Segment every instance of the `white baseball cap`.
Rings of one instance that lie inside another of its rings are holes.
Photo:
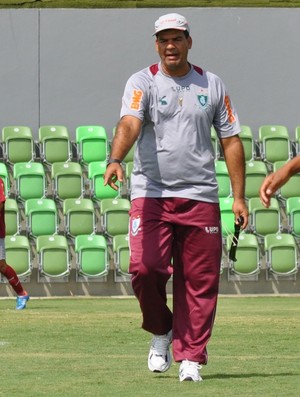
[[[172,13],[161,16],[155,23],[155,33],[152,34],[155,35],[160,32],[164,30],[171,29],[176,29],[178,30],[190,32],[189,26],[185,17],[179,14],[175,13]]]

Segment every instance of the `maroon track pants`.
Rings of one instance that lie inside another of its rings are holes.
[[[222,246],[219,205],[215,203],[210,203],[180,198],[139,198],[133,200],[130,215],[130,246],[131,250],[130,265],[130,272],[132,276],[132,287],[139,301],[143,317],[142,328],[154,334],[163,335],[173,328],[173,355],[176,362],[186,359],[204,364],[208,361],[206,347],[211,335],[216,310],[219,281]],[[173,273],[173,314],[167,305],[166,284]]]

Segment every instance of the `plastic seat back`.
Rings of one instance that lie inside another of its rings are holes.
[[[15,181],[16,187],[16,195],[17,199],[22,201],[33,198],[41,198],[45,196],[46,192],[46,182],[44,169],[42,164],[37,162],[31,162],[29,163],[15,163],[13,169],[13,176]]]
[[[281,220],[279,204],[277,200],[272,197],[269,208],[265,208],[261,202],[260,198],[250,198],[248,203],[250,218],[250,226],[253,232],[259,236],[263,237],[268,234],[277,233],[281,230]]]
[[[21,233],[20,232],[21,227],[20,224],[20,217],[19,208],[16,200],[11,198],[7,198],[5,204],[5,223],[6,235],[9,236],[17,234]]]
[[[25,211],[27,231],[28,235],[34,237],[45,235],[49,235],[57,233],[58,229],[58,218],[57,209],[54,200],[45,198],[46,199],[32,199],[26,200],[25,205]]]
[[[255,157],[255,142],[253,136],[252,130],[251,130],[250,126],[245,125],[241,125],[241,131],[239,135],[243,145],[245,157],[245,160],[248,161],[253,160]]]
[[[245,170],[245,194],[246,198],[259,197],[259,190],[261,185],[268,173],[267,167],[265,163],[262,161],[257,160],[255,161],[250,161],[246,163]]]
[[[85,235],[96,233],[95,212],[94,206],[92,200],[87,198],[81,199],[65,199],[63,202],[63,213],[65,220],[65,233],[69,236],[74,238],[79,235]]]
[[[260,270],[260,253],[259,246],[257,238],[254,234],[241,233],[240,235],[236,252],[236,261],[231,261],[230,266],[230,270],[234,273],[243,276],[251,276],[258,273]],[[227,240],[227,251],[229,252],[232,242],[232,237],[228,235]]]
[[[300,236],[300,196],[298,197],[291,197],[286,200],[286,211],[288,219],[288,224],[289,230],[295,237],[299,238]]]
[[[288,160],[292,156],[291,144],[289,136],[288,130],[285,126],[277,125],[264,125],[259,128],[259,139],[261,151],[261,156],[263,160],[267,162],[272,164],[277,161],[281,161]]]
[[[108,185],[104,186],[104,174],[106,170],[106,161],[99,162],[93,162],[89,163],[88,168],[88,179],[90,180],[91,192],[91,196],[93,199],[100,200],[107,198],[115,198],[120,196],[120,190],[116,191]]]
[[[119,234],[128,234],[129,217],[130,203],[128,199],[119,198],[121,199],[105,199],[101,200],[100,205],[100,210],[102,222],[102,226],[104,231],[108,236],[112,237]]]
[[[5,126],[2,130],[3,154],[4,160],[11,164],[19,162],[29,162],[35,160],[35,149],[34,142],[31,129],[26,126]]]
[[[83,185],[83,178],[82,169],[80,164],[76,162],[60,162],[52,164],[51,177],[53,185],[53,195],[55,199],[59,200],[63,200],[67,198],[78,198],[82,197],[84,192]]]
[[[128,234],[124,234],[122,235],[115,235],[113,238],[113,246],[114,260],[117,272],[120,274],[127,275],[129,274],[130,253],[129,246],[129,238]]]
[[[108,274],[109,266],[107,243],[103,235],[80,235],[76,236],[75,241],[75,249],[77,261],[77,270],[80,275],[88,277],[99,277],[104,276]]]
[[[37,251],[39,258],[39,271],[42,276],[53,278],[58,278],[67,276],[70,272],[69,255],[68,245],[66,237],[61,235],[53,235],[49,236],[38,236],[36,241],[36,245]]]
[[[13,236],[6,236],[5,239],[6,261],[13,267],[19,277],[25,277],[29,276],[32,272],[31,256],[30,251],[30,245],[27,237],[22,235],[17,235]]]
[[[226,163],[224,160],[219,160],[215,162],[215,165],[216,177],[218,184],[218,196],[221,197],[227,197],[231,195],[231,184]]]
[[[2,180],[4,184],[5,192],[4,192],[6,197],[9,197],[10,191],[10,180],[8,170],[6,164],[2,162],[0,162],[0,177]]]
[[[300,197],[300,173],[297,173],[290,177],[290,178],[279,190],[279,197],[285,200],[291,197]],[[278,161],[274,163],[273,170],[274,172],[281,168],[286,162],[287,161]]]
[[[291,234],[282,233],[278,234],[274,234],[266,235],[264,241],[265,250],[266,254],[266,260],[269,271],[275,274],[280,275],[290,275],[296,273],[298,269],[297,256],[297,250],[296,243],[294,238]]]
[[[108,154],[108,140],[105,128],[102,126],[80,126],[76,128],[76,134],[77,154],[79,162],[86,165],[92,162],[101,161],[106,161]]]
[[[58,125],[44,125],[39,128],[39,136],[40,154],[42,161],[48,164],[52,164],[56,162],[65,162],[71,160],[72,156],[71,144],[69,134],[67,127]]]
[[[226,237],[234,233],[234,227],[235,217],[233,212],[232,210],[233,200],[232,196],[227,198],[219,198],[220,207],[221,215],[222,233],[223,237]]]

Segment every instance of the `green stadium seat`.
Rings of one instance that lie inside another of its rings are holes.
[[[92,199],[85,198],[79,199],[74,199],[70,198],[63,201],[63,211],[65,227],[65,234],[70,237],[74,238],[79,235],[88,234],[92,234],[96,232],[96,226],[95,211]]]
[[[114,262],[116,269],[117,274],[128,276],[129,274],[129,261],[130,257],[129,242],[129,238],[128,234],[124,234],[120,235],[115,235],[113,238],[113,244]]]
[[[286,212],[288,220],[288,226],[289,232],[293,235],[298,238],[300,238],[300,196],[298,197],[291,197],[286,200]]]
[[[245,195],[247,199],[254,197],[259,197],[259,190],[261,185],[268,173],[267,166],[263,161],[257,160],[252,160],[245,163]]]
[[[108,236],[111,237],[122,234],[127,234],[128,232],[129,220],[130,200],[123,198],[117,199],[104,199],[100,201],[100,206],[101,220],[104,233]]]
[[[281,220],[280,209],[278,200],[272,196],[269,208],[265,208],[258,197],[254,197],[249,199],[248,204],[250,219],[249,225],[252,232],[258,236],[263,237],[268,234],[277,233],[281,231]]]
[[[226,163],[224,160],[216,160],[215,163],[216,178],[218,183],[218,196],[221,197],[229,197],[231,194],[231,184]]]
[[[63,278],[69,275],[70,271],[69,255],[69,251],[68,244],[66,237],[62,235],[53,235],[49,236],[38,236],[36,240],[36,248],[38,256],[39,270],[39,278],[47,277],[55,279],[59,278]]]
[[[109,270],[109,263],[107,243],[105,238],[101,235],[92,234],[94,235],[80,235],[76,236],[75,241],[76,262],[78,275],[89,278],[103,277],[107,275]]]
[[[232,210],[233,202],[233,198],[231,197],[220,197],[219,200],[221,216],[222,232],[223,237],[225,238],[229,235],[230,235],[234,234],[234,230],[235,216]]]
[[[278,197],[283,200],[286,200],[291,197],[300,197],[300,173],[298,173],[292,176],[291,176],[289,180],[279,189],[278,193]],[[273,170],[274,172],[281,168],[286,162],[287,161],[276,161],[273,166]]]
[[[229,269],[231,273],[240,276],[244,276],[246,277],[256,275],[260,272],[260,252],[257,237],[253,234],[241,232],[239,236],[238,244],[236,252],[236,261],[229,261]],[[232,236],[227,236],[227,251],[229,252],[232,242]]]
[[[72,149],[69,134],[67,127],[58,125],[44,125],[39,128],[39,138],[40,156],[42,161],[47,164],[50,165],[57,162],[62,162],[71,161],[72,157]]]
[[[295,131],[295,155],[298,155],[300,152],[300,125],[298,126],[296,126]]]
[[[21,229],[20,216],[18,204],[16,200],[11,198],[7,198],[5,204],[5,217],[6,235],[9,236],[19,234]]]
[[[56,205],[54,200],[45,198],[43,199],[30,199],[25,201],[25,206],[26,228],[29,237],[34,237],[34,238],[38,236],[56,234],[58,231],[58,215]]]
[[[296,242],[294,238],[291,234],[283,233],[277,234],[270,234],[265,236],[264,241],[264,248],[266,256],[266,262],[268,271],[274,275],[281,276],[289,276],[294,274],[298,272],[297,251],[297,247]]]
[[[292,148],[290,139],[288,131],[285,126],[275,125],[264,125],[259,128],[259,134],[260,152],[261,158],[272,166],[277,161],[282,161],[290,159],[292,156]]]
[[[99,125],[97,126],[80,126],[76,128],[76,134],[77,156],[78,161],[83,165],[87,165],[92,162],[105,161],[107,160],[109,150],[107,134],[105,128]]]
[[[13,267],[19,277],[21,278],[30,276],[32,272],[31,256],[30,245],[27,237],[22,235],[17,235],[13,236],[6,236],[5,240],[6,260],[9,265]]]
[[[83,175],[82,168],[80,164],[76,162],[58,162],[52,164],[51,176],[53,187],[53,196],[55,200],[61,201],[67,198],[79,198],[83,196],[84,192],[83,179]]]
[[[9,173],[6,164],[2,162],[0,162],[0,177],[3,181],[5,190],[5,193],[4,191],[6,197],[9,197],[10,193],[10,182]]]
[[[104,174],[106,170],[106,161],[100,161],[98,162],[92,162],[88,164],[88,178],[90,181],[90,187],[91,195],[92,199],[97,200],[101,200],[105,198],[115,198],[120,196],[120,190],[118,191],[115,190],[108,185],[104,186]]]
[[[33,162],[25,163],[15,163],[13,167],[13,177],[15,181],[15,185],[16,195],[17,200],[24,201],[33,198],[41,198],[45,197],[46,193],[46,183],[45,172],[42,164],[37,162]]]
[[[5,126],[2,130],[3,156],[4,160],[10,164],[13,164],[19,162],[27,162],[34,161],[35,157],[35,146],[33,137],[32,132],[30,128],[26,126]]]
[[[247,161],[254,160],[256,156],[255,147],[255,141],[253,135],[253,133],[250,127],[250,126],[245,125],[241,125],[241,131],[239,135],[243,145],[245,156],[245,160]]]

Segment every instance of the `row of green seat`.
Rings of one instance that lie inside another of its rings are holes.
[[[271,170],[274,163],[278,161],[286,161],[291,158],[296,154],[299,153],[300,141],[300,126],[296,126],[294,137],[290,134],[287,127],[282,125],[263,125],[259,127],[257,140],[255,137],[250,126],[242,125],[240,135],[244,148],[246,161],[260,159],[264,161]],[[212,140],[216,159],[222,157],[222,150],[218,141],[216,131],[212,127]]]
[[[6,197],[10,197],[14,196],[18,201],[24,201],[33,198],[41,198],[51,196],[57,200],[63,200],[67,198],[78,198],[89,195],[93,199],[113,198],[121,195],[120,191],[116,191],[108,185],[104,186],[104,173],[106,169],[106,161],[93,162],[88,165],[88,170],[85,178],[82,167],[78,162],[59,162],[51,164],[50,183],[48,180],[46,171],[42,163],[38,162],[21,162],[13,164],[13,170],[11,176],[5,163],[0,163],[0,176],[4,181]],[[14,182],[14,190],[11,184],[11,178]],[[88,188],[84,185],[88,181]]]
[[[258,240],[254,234],[241,233],[236,253],[236,261],[228,260],[228,253],[233,239],[228,235],[225,251],[229,265],[228,270],[231,274],[241,277],[257,276],[261,270],[261,263],[264,255],[267,274],[282,277],[295,276],[299,267],[297,244],[293,236],[285,233],[269,234],[265,236],[262,254]],[[94,235],[78,235],[75,240],[74,247],[76,258],[76,272],[78,280],[98,279],[107,276],[110,266],[108,243],[103,235],[92,234]],[[66,236],[54,235],[52,236],[39,236],[36,241],[36,250],[38,258],[38,276],[52,279],[65,277],[69,275],[71,270],[70,261],[70,249]],[[32,262],[30,244],[26,236],[6,236],[7,260],[15,269],[20,277],[29,277],[32,272]],[[128,234],[114,236],[112,246],[114,268],[117,276],[128,276],[129,260],[129,249]]]
[[[90,198],[69,198],[62,201],[61,212],[64,218],[63,229],[64,234],[72,238],[80,234],[90,234],[102,231],[109,236],[128,233],[130,202],[127,198],[103,199],[96,203]],[[275,197],[272,198],[269,208],[265,208],[258,197],[249,198],[248,205],[250,217],[248,231],[262,237],[268,234],[277,233],[285,230],[300,239],[300,196],[286,199],[286,206],[283,208]],[[58,216],[59,207],[53,199],[43,198],[39,199],[29,199],[24,202],[24,209],[27,235],[34,238],[38,236],[57,233],[59,229]],[[19,205],[15,199],[6,199],[5,214],[7,234],[19,234],[21,223]],[[224,237],[234,233],[234,215],[232,211],[233,197],[220,198],[220,205],[222,225],[222,233]],[[101,230],[97,230],[96,210],[99,210]],[[287,221],[285,227],[282,217],[283,210]]]
[[[100,222],[99,230],[97,230],[97,224],[95,203],[91,199],[85,198],[80,199],[66,199],[62,202],[63,230],[61,234],[73,239],[80,234],[92,234],[97,232],[103,233],[109,237],[112,237],[118,234],[124,234],[128,233],[129,214],[130,204],[129,200],[124,198],[116,199],[104,199],[99,202]],[[35,238],[45,235],[53,235],[59,233],[59,210],[54,200],[50,199],[30,199],[25,201],[24,211],[25,215],[26,233],[28,237]],[[7,199],[5,209],[6,233],[9,235],[21,234],[21,223],[19,206],[16,200],[12,199]]]
[[[30,162],[38,159],[45,164],[50,165],[56,162],[63,162],[75,160],[85,166],[94,161],[105,161],[109,155],[110,149],[110,140],[104,127],[99,125],[87,126],[77,126],[75,133],[75,140],[71,139],[69,132],[66,126],[56,125],[46,125],[40,127],[38,133],[38,140],[35,142],[31,129],[27,126],[7,126],[2,128],[2,138],[1,142],[4,161],[11,165],[20,162]],[[133,148],[126,156],[125,161],[129,161],[133,159]]]
[[[35,198],[45,196],[47,188],[44,177],[45,170],[42,163],[51,168],[51,176],[53,180],[55,191],[57,179],[67,172],[68,176],[60,185],[59,193],[55,192],[57,198],[82,197],[85,193],[82,175],[83,169],[88,169],[88,178],[91,184],[92,194],[97,199],[108,197],[116,197],[117,193],[108,186],[103,187],[103,176],[109,151],[109,140],[103,126],[81,126],[76,129],[76,137],[75,141],[78,152],[76,158],[72,157],[71,143],[68,131],[65,126],[40,126],[38,143],[40,150],[40,158],[42,162],[32,162],[37,158],[32,155],[33,139],[30,127],[12,126],[3,128],[2,135],[4,158],[13,168],[13,179],[15,177],[17,193],[21,200],[23,197],[18,175],[22,176],[24,191],[27,185],[24,174],[28,175],[27,180],[33,173],[32,179],[40,180],[35,189],[36,193]],[[269,164],[273,164],[271,170],[276,170],[293,155],[287,128],[283,126],[266,125],[260,127],[258,143],[261,147],[262,158],[257,157],[255,150],[255,141],[250,126],[242,126],[241,138],[244,145],[247,163],[246,168],[246,198],[257,196],[259,183],[270,169]],[[226,164],[217,153],[219,144],[215,130],[212,127],[212,141],[216,151],[216,168],[219,185],[219,197],[225,197],[231,194],[231,189]],[[130,175],[132,170],[134,146],[124,160],[127,184],[124,190],[130,194]],[[7,189],[9,189],[9,179],[5,163],[0,163],[0,175],[7,180]],[[300,135],[300,127],[296,127],[296,140]],[[24,192],[25,199],[32,198],[28,192]],[[289,186],[285,186],[284,190],[296,185],[290,181]],[[266,152],[270,152],[270,156],[265,156]],[[32,189],[28,189],[32,196]]]
[[[39,198],[52,196],[55,200],[63,200],[67,198],[78,198],[88,196],[93,199],[98,200],[105,198],[114,198],[122,195],[124,191],[128,198],[130,191],[130,177],[133,165],[133,162],[128,162],[125,167],[126,183],[122,188],[121,184],[117,192],[108,185],[104,186],[104,175],[106,168],[106,161],[88,163],[86,177],[81,166],[78,162],[60,162],[51,164],[50,183],[48,180],[43,164],[38,162],[22,162],[14,164],[12,177],[15,187],[14,191],[12,190],[9,172],[5,163],[0,163],[0,176],[4,181],[7,197],[11,197],[13,193],[17,199],[23,201],[32,198]],[[245,193],[247,198],[258,197],[261,184],[269,172],[265,163],[260,160],[251,160],[246,163],[246,186]],[[231,184],[225,160],[220,159],[215,161],[216,175],[219,187],[219,197],[227,197],[231,196]],[[285,200],[290,197],[300,196],[300,172],[291,178],[278,192],[278,198]],[[284,165],[286,161],[278,161],[274,163],[273,171],[275,171]]]
[[[269,208],[264,207],[259,197],[250,198],[248,202],[249,216],[249,223],[247,231],[256,235],[260,238],[262,238],[268,234],[275,234],[284,231],[288,232],[298,239],[300,238],[300,196],[296,197],[287,198],[285,208],[281,207],[279,201],[272,196]],[[234,233],[234,215],[232,212],[233,198],[229,197],[230,198],[220,198],[220,205],[222,225],[222,233],[224,238]],[[282,217],[282,210],[286,218],[286,224],[285,226]]]
[[[262,251],[261,249],[256,235],[248,233],[240,233],[235,261],[228,259],[230,273],[242,277],[257,276],[261,269],[261,264],[263,256],[265,256],[266,267],[268,271],[267,275],[271,274],[277,276],[295,276],[299,269],[299,255],[296,241],[293,235],[286,233],[274,233],[265,235],[264,237]],[[226,249],[228,253],[232,243],[232,237],[227,235],[226,244]]]
[[[49,165],[55,162],[62,162],[75,160],[85,166],[91,162],[106,160],[110,150],[110,140],[104,127],[99,125],[89,126],[77,126],[75,133],[75,140],[72,139],[66,126],[56,125],[46,125],[40,127],[38,133],[38,140],[35,141],[30,128],[26,126],[7,126],[2,128],[2,135],[3,157],[5,161],[11,164],[18,162],[26,162],[33,161],[38,157],[43,162]],[[247,161],[259,158],[272,165],[275,161],[286,161],[299,151],[300,137],[300,126],[295,127],[295,136],[292,138],[286,126],[280,125],[264,125],[258,128],[258,139],[255,139],[251,127],[246,125],[242,125],[240,136],[244,146],[246,159]],[[213,127],[211,130],[211,137],[216,159],[222,156],[222,150],[218,140],[217,133]],[[134,146],[124,159],[124,163],[133,160]]]
[[[97,279],[108,275],[110,264],[108,245],[107,239],[103,235],[93,234],[76,236],[74,244],[74,248],[76,256],[76,269],[78,277]],[[69,275],[71,270],[70,246],[66,237],[62,235],[46,235],[37,237],[35,244],[36,251],[38,259],[38,277],[63,278]],[[5,237],[6,253],[6,260],[15,270],[20,278],[25,278],[30,276],[33,270],[32,259],[32,252],[30,242],[26,236],[20,235]],[[114,237],[113,242],[113,259],[117,271],[128,275],[129,258],[128,243],[128,235],[119,235]]]

